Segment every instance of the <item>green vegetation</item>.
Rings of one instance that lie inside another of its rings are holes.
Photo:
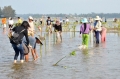
[[[70,54],[70,56],[75,56],[76,55],[76,51],[72,51]]]
[[[63,57],[52,66],[58,66],[58,63],[62,60],[68,56],[65,56]],[[76,51],[75,50],[73,51],[68,55],[71,56],[75,56],[76,55]]]
[[[15,17],[16,13],[15,15],[15,10],[10,6],[4,6],[2,9],[0,6],[0,18],[3,17],[7,17],[7,18],[11,17]]]

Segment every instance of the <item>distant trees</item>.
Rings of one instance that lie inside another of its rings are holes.
[[[82,17],[93,17],[97,16],[97,15],[101,17],[112,18],[120,18],[120,13],[89,13],[87,14],[80,14],[77,16]]]
[[[98,15],[101,17],[112,18],[120,18],[120,13],[97,13],[91,12],[93,13],[81,14],[75,14],[77,13],[71,14],[61,14],[63,13],[57,14],[19,14],[16,16],[25,17],[23,18],[28,18],[28,16],[34,16],[32,17],[36,18],[44,16],[57,17],[64,17],[62,18],[69,17],[93,17],[93,18]],[[0,17],[8,17],[6,18],[11,17],[15,17],[16,15],[15,10],[10,6],[4,6],[2,9],[0,6]]]
[[[46,16],[54,17],[63,17],[61,18],[70,17],[90,17],[95,18],[97,15],[101,17],[101,18],[105,17],[106,18],[120,18],[120,13],[95,13],[81,14],[75,14],[77,13],[73,14],[65,14],[59,13],[61,14],[18,14],[17,16],[23,17],[24,18],[28,18],[29,16],[33,16],[34,18],[38,18],[44,16],[48,17]]]
[[[9,17],[15,17],[16,13],[15,15],[15,10],[11,8],[13,7],[10,6],[4,6],[3,10],[0,6],[0,17],[4,17],[3,16],[8,18]]]
[[[2,15],[2,10],[0,6],[0,18]]]

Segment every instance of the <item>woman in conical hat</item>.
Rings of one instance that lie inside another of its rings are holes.
[[[35,37],[36,41],[36,43],[43,45],[42,41],[37,37]]]
[[[31,45],[28,46],[30,50],[31,48],[31,52],[34,60],[38,59],[38,54],[36,50],[36,44],[40,44],[43,45],[42,41],[37,37],[28,36],[30,37],[28,37],[29,39],[29,44]],[[25,56],[25,60],[28,61],[29,61],[29,54],[26,54]],[[23,40],[24,44],[26,41],[26,39],[24,37]]]

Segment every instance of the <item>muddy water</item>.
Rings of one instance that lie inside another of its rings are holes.
[[[87,50],[79,50],[78,47],[81,43],[81,39],[78,32],[74,33],[68,32],[64,32],[63,35],[63,39],[62,43],[56,42],[55,41],[54,35],[45,35],[46,37],[46,41],[43,41],[44,45],[43,46],[37,45],[37,51],[39,55],[39,59],[36,61],[32,61],[32,57],[30,57],[30,61],[22,64],[19,63],[19,60],[17,64],[13,64],[13,60],[14,52],[8,39],[7,36],[2,34],[2,30],[0,28],[0,79],[120,79],[120,54],[120,34],[116,33],[108,33],[107,35],[107,39],[106,43],[102,43],[98,46],[95,45],[93,40],[92,38],[90,42],[89,49]],[[53,66],[58,60],[66,55],[68,56],[59,63],[57,64],[60,66]],[[76,56],[71,56],[70,58],[69,53],[74,50],[76,50]]]

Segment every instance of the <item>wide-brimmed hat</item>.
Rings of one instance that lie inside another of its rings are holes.
[[[43,45],[42,41],[37,37],[35,37],[36,41],[37,39],[41,45]]]
[[[83,18],[81,22],[83,23],[87,23],[88,22],[87,18]]]
[[[95,20],[100,20],[102,19],[98,16],[96,16]]]
[[[33,17],[31,16],[29,16],[29,19],[33,20]]]

